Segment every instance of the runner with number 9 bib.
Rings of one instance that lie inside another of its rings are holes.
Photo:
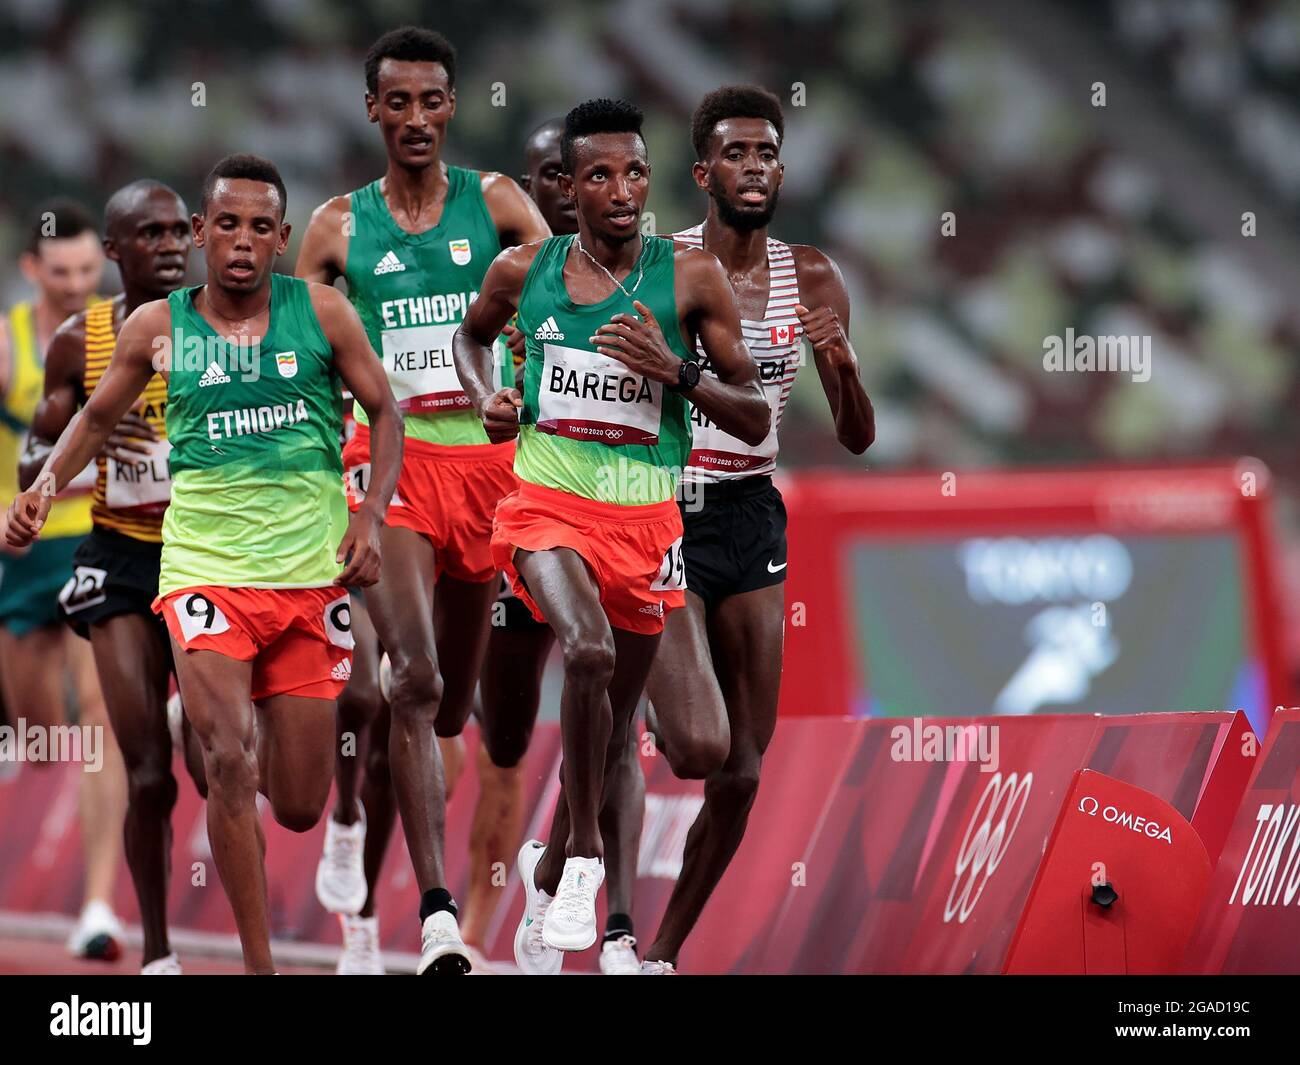
[[[348,587],[374,584],[380,569],[379,530],[397,478],[401,451],[401,415],[356,313],[337,290],[272,272],[289,239],[284,183],[272,162],[240,154],[219,161],[204,182],[201,212],[191,219],[195,246],[206,249],[207,283],[142,305],[123,324],[110,365],[79,417],[61,435],[34,486],[17,497],[7,513],[6,541],[21,548],[39,535],[53,495],[103,444],[157,370],[167,379],[167,434],[171,444],[172,496],[165,518],[156,610],[167,623],[187,718],[199,740],[209,792],[207,828],[218,873],[234,913],[248,973],[273,973],[263,849],[256,795],[261,790],[278,822],[294,831],[305,832],[317,823],[330,791],[334,750],[334,699],[349,678],[352,638]],[[340,386],[346,384],[371,419],[372,479],[367,499],[350,518],[342,485]]]

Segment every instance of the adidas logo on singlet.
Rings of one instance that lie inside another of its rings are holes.
[[[406,266],[399,260],[394,252],[390,249],[373,269],[376,276],[395,272],[400,272],[405,270]]]
[[[350,679],[352,673],[350,660],[344,659],[337,663],[333,668],[331,672],[331,679],[345,681]]]
[[[198,381],[199,387],[205,387],[213,385],[228,383],[231,381],[231,377],[222,370],[218,363],[212,362]]]
[[[553,316],[547,318],[541,326],[536,331],[534,335],[534,339],[541,340],[565,340],[565,335],[560,330]]]

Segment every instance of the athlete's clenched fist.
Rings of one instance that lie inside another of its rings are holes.
[[[796,305],[795,312],[814,351],[831,357],[833,362],[839,357],[849,361],[853,360],[852,351],[837,312],[829,306],[821,306],[811,310],[803,305]]]
[[[519,431],[519,421],[518,412],[523,404],[521,393],[517,388],[507,388],[500,390],[489,396],[479,412],[487,435],[492,443],[502,443],[515,438]]]
[[[46,487],[53,476],[47,473],[42,475],[29,489],[16,495],[5,514],[4,535],[5,543],[12,548],[26,548],[37,538],[43,526],[53,501],[53,492]]]
[[[649,307],[638,301],[632,301],[640,319],[625,313],[615,314],[610,322],[598,328],[595,336],[589,338],[600,354],[616,359],[633,371],[649,379],[669,384],[677,384],[682,360],[670,350],[662,330]]]

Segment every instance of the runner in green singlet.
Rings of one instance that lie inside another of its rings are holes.
[[[337,291],[271,272],[288,241],[284,185],[274,165],[255,156],[230,156],[216,164],[204,184],[201,213],[191,220],[195,245],[206,253],[207,283],[140,306],[123,324],[110,366],[80,415],[60,437],[34,486],[17,497],[7,513],[5,538],[12,547],[26,546],[42,531],[52,494],[101,449],[109,434],[158,370],[168,379],[166,434],[172,443],[173,496],[164,521],[158,610],[169,628],[186,715],[201,743],[208,786],[207,824],[214,860],[234,913],[248,972],[272,973],[262,835],[254,796],[261,789],[280,824],[304,832],[319,820],[332,781],[334,700],[350,672],[350,605],[346,587],[373,584],[380,570],[380,526],[397,478],[401,452],[400,413],[356,312]],[[349,519],[342,481],[340,382],[348,387],[371,419],[373,448],[371,493]]]
[[[383,575],[364,595],[367,614],[391,663],[389,766],[376,765],[372,743],[368,773],[390,777],[421,895],[419,916],[423,930],[434,914],[457,915],[443,866],[444,769],[435,736],[458,737],[469,715],[487,638],[498,573],[488,545],[496,502],[514,488],[513,443],[491,443],[457,378],[451,357],[450,339],[477,293],[484,274],[500,249],[550,234],[534,204],[510,177],[447,165],[441,158],[455,107],[456,52],[445,37],[409,26],[386,34],[371,47],[365,62],[367,114],[383,135],[388,164],[384,177],[319,207],[307,229],[297,267],[298,277],[329,284],[342,277],[406,417],[402,473],[382,532],[386,561]],[[329,822],[316,890],[324,906],[344,917],[344,971],[377,971],[378,926],[365,872],[377,873],[393,820],[389,790],[367,789],[380,806],[367,839],[365,811],[357,799],[359,744],[338,744],[338,803]],[[353,683],[340,703],[338,730],[361,738],[381,710],[378,657],[371,640],[359,646]],[[370,473],[370,432],[363,413],[357,413],[358,430],[343,452],[352,505],[360,505]],[[423,938],[419,970],[424,972],[446,945]],[[505,385],[512,373],[502,346],[496,380]]]
[[[491,440],[519,439],[515,470],[523,484],[496,509],[493,555],[510,575],[517,595],[552,626],[564,655],[562,786],[548,844],[525,842],[517,864],[526,890],[525,912],[515,940],[516,959],[528,973],[558,971],[563,951],[587,949],[597,938],[595,898],[605,873],[599,818],[609,802],[609,783],[663,628],[664,614],[684,602],[680,517],[674,498],[676,478],[690,457],[690,404],[739,438],[757,444],[767,433],[771,415],[741,335],[739,314],[725,273],[712,255],[640,233],[650,174],[639,109],[622,101],[598,100],[581,105],[565,116],[561,187],[577,204],[578,232],[501,253],[453,342],[458,372]],[[528,346],[523,389],[497,387],[491,344],[515,311]],[[701,343],[717,376],[700,376],[695,341]]]

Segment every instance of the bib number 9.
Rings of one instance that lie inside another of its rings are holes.
[[[200,635],[214,635],[227,631],[231,626],[221,610],[212,600],[200,593],[189,593],[178,598],[173,604],[174,613],[181,627],[184,640],[188,643]]]

